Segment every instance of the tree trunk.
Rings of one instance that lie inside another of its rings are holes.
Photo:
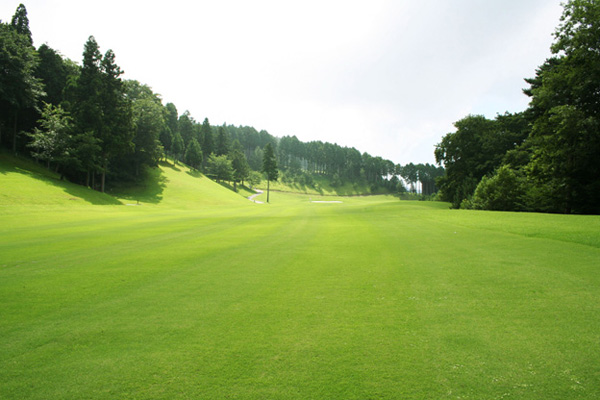
[[[270,189],[269,191],[270,187],[270,181],[271,180],[267,179],[268,184],[267,193],[267,203],[269,203],[269,195]]]
[[[90,179],[90,172],[89,167],[86,172],[86,187],[89,187]]]
[[[107,158],[105,157],[103,161],[104,161],[103,164],[101,180],[101,192],[104,193],[105,193],[105,178],[107,166]]]
[[[17,125],[18,115],[18,111],[15,111],[14,116],[13,135],[13,154],[16,154],[16,149],[17,131]]]

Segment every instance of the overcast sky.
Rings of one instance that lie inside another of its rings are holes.
[[[521,111],[527,107],[528,99],[521,91],[526,85],[522,78],[534,76],[535,70],[550,54],[549,48],[562,11],[561,0],[482,0],[254,1],[250,0],[228,1],[33,0],[25,1],[35,46],[45,43],[80,64],[84,43],[93,34],[103,51],[114,49],[117,63],[125,72],[124,79],[135,79],[152,87],[167,102],[175,103],[180,115],[187,109],[198,122],[208,117],[212,125],[228,124],[253,126],[258,130],[264,129],[275,136],[296,135],[301,141],[322,140],[350,147],[403,164],[410,162],[434,162],[433,150],[444,134],[454,130],[452,123],[470,114],[483,114],[492,119],[498,113]],[[0,3],[0,19],[9,22],[20,1],[5,0]]]

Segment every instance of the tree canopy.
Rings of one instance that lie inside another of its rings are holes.
[[[451,201],[455,207],[466,207],[571,213],[600,213],[600,90],[600,2],[592,0],[570,0],[565,4],[560,24],[555,33],[555,41],[551,48],[553,56],[545,61],[536,71],[535,77],[525,80],[530,85],[523,92],[531,98],[529,108],[521,113],[498,116],[495,121],[484,122],[484,117],[469,116],[456,123],[457,131],[446,135],[435,149],[436,161],[446,167],[446,173],[439,181],[443,199]]]

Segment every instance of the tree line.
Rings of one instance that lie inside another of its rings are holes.
[[[155,166],[167,156],[194,169],[200,170],[217,181],[233,182],[234,186],[245,181],[260,181],[263,168],[265,148],[270,145],[279,168],[291,178],[311,180],[310,174],[327,175],[334,186],[349,182],[366,182],[373,187],[383,187],[393,192],[410,190],[429,195],[438,191],[434,179],[443,173],[443,168],[427,164],[408,164],[403,166],[358,150],[320,141],[304,143],[294,136],[274,137],[264,130],[258,131],[253,127],[228,125],[212,126],[207,117],[200,123],[187,110],[180,115],[174,103],[163,104],[161,97],[147,85],[134,80],[124,80],[113,50],[108,50],[103,54],[95,38],[91,35],[84,45],[81,65],[66,58],[46,44],[34,48],[25,6],[20,4],[9,24],[0,22],[0,58],[4,71],[0,78],[0,144],[16,153],[29,154],[71,181],[105,192],[107,181],[133,181],[142,177],[146,168]]]
[[[452,202],[454,207],[497,210],[534,211],[564,213],[600,213],[600,111],[600,3],[596,0],[570,0],[565,4],[560,23],[555,32],[555,40],[551,48],[552,54],[536,71],[535,77],[525,79],[529,87],[523,90],[530,99],[529,107],[521,113],[498,115],[493,121],[477,115],[470,115],[455,123],[456,132],[448,133],[435,148],[436,161],[445,167],[446,174],[438,180],[442,199]]]

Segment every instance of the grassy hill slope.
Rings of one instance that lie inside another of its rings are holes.
[[[105,205],[120,205],[120,201],[109,195],[100,193],[81,186],[60,180],[58,175],[35,163],[29,159],[17,157],[0,152],[0,206],[15,205],[80,205],[84,204]]]
[[[131,187],[114,188],[113,192],[116,197],[129,204],[139,202],[145,204],[171,208],[192,208],[222,205],[232,205],[249,202],[240,195],[208,178],[199,172],[189,169],[186,165],[167,163],[162,162],[157,169],[150,170],[148,177],[143,185]]]
[[[71,207],[81,205],[125,205],[129,204],[152,205],[159,205],[164,208],[183,208],[245,203],[243,197],[207,178],[199,172],[191,170],[185,166],[161,163],[159,167],[148,171],[148,175],[142,184],[135,186],[114,187],[106,194],[60,179],[59,175],[28,159],[15,157],[6,153],[0,153],[0,206],[14,205],[33,206],[59,206],[63,205]]]

